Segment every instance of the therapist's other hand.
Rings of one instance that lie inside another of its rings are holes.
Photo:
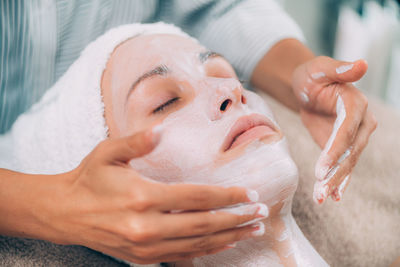
[[[315,174],[317,178],[314,188],[314,200],[318,203],[322,203],[329,195],[336,201],[340,200],[349,181],[351,172],[357,162],[360,155],[367,144],[370,136],[377,126],[377,121],[368,108],[368,99],[351,83],[358,80],[366,73],[368,66],[364,60],[349,62],[338,61],[328,57],[321,56],[313,59],[297,67],[293,75],[293,85],[294,92],[300,104],[300,114],[303,122],[318,145],[323,149],[315,167]]]
[[[43,220],[48,223],[57,238],[47,238],[54,242],[64,244],[79,244],[131,262],[142,264],[181,260],[215,253],[230,248],[237,241],[251,237],[260,228],[257,224],[241,227],[236,226],[252,220],[258,220],[264,218],[259,212],[263,204],[254,203],[258,196],[254,191],[250,192],[243,188],[234,187],[228,188],[209,186],[177,184],[171,185],[154,182],[141,176],[127,165],[130,160],[150,152],[157,144],[159,136],[151,131],[147,131],[128,137],[103,141],[88,155],[76,169],[67,174],[66,184],[46,208],[51,211],[43,215]],[[245,202],[255,211],[247,215],[237,215],[225,212],[211,212],[208,210]]]

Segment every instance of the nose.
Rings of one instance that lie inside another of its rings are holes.
[[[220,108],[220,110],[222,113],[226,111],[231,107],[232,103],[233,102],[231,98],[227,98],[221,103]],[[240,102],[242,104],[246,104],[246,99],[242,93],[242,91],[241,89],[239,93],[235,92],[234,91],[235,97],[234,95],[233,99],[240,99],[240,101],[236,100],[235,102]],[[241,95],[239,96],[235,96],[239,94]]]
[[[213,86],[214,88],[214,96],[213,105],[211,105],[214,110],[212,111],[213,116],[212,120],[216,120],[222,118],[223,114],[227,113],[232,109],[236,107],[240,107],[241,105],[246,104],[247,101],[243,94],[243,88],[240,82],[235,79],[230,78],[226,79],[218,78],[218,82],[217,86]]]
[[[246,99],[243,94],[243,88],[240,83],[236,80],[230,79],[231,81],[228,83],[224,84],[218,88],[219,93],[223,96],[221,101],[220,99],[219,109],[221,113],[225,113],[226,112],[234,106],[237,105],[246,104]]]

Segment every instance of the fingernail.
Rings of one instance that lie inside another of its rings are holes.
[[[247,192],[247,196],[250,202],[257,202],[259,200],[259,196],[258,192],[254,190],[249,190],[248,188]]]
[[[263,218],[264,218],[268,217],[269,213],[269,211],[268,207],[264,204],[260,203],[259,205],[259,209],[257,213],[257,214]]]
[[[338,194],[338,192],[336,188],[331,194],[331,196],[330,194],[332,200],[336,202],[340,201],[341,198],[340,197]]]
[[[262,213],[266,209],[261,207],[266,205],[259,203],[253,203],[251,204],[243,204],[232,206],[230,207],[217,209],[216,211],[223,212],[225,212],[241,216],[246,215],[258,215],[261,208],[263,210]]]
[[[238,228],[246,226],[251,225],[265,218],[256,218],[251,220],[236,226],[236,228]]]
[[[364,63],[368,65],[368,61],[364,59],[361,59]]]
[[[321,182],[316,182],[314,186],[313,198],[314,202],[318,204],[322,204],[325,200],[327,198],[329,189],[328,185],[320,183]]]
[[[265,231],[265,225],[261,222],[257,222],[257,223],[253,225],[254,229],[251,233],[252,236],[254,237],[258,237],[264,235]]]
[[[269,214],[269,210],[267,206],[264,204],[261,203],[257,204],[257,210],[256,212],[257,218],[251,220],[236,226],[237,227],[241,227],[253,224],[263,219],[267,218]]]
[[[160,124],[157,125],[152,128],[152,140],[153,144],[158,144],[160,140],[162,129],[163,131],[163,126]]]
[[[354,65],[355,64],[346,64],[348,65],[343,65],[337,68],[336,67],[336,72],[337,74],[341,74],[346,72],[352,69]]]
[[[226,245],[226,247],[231,248],[235,248],[237,244],[235,241],[234,243],[233,243]]]

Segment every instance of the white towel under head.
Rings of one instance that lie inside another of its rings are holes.
[[[111,54],[117,46],[126,40],[138,35],[161,34],[173,34],[191,38],[175,26],[159,22],[152,24],[132,24],[120,26],[110,30],[88,45],[77,59],[51,89],[47,91],[40,101],[27,112],[19,117],[8,134],[0,138],[0,167],[6,168],[27,173],[52,174],[68,171],[78,166],[82,159],[93,150],[98,143],[107,138],[108,130],[104,116],[104,106],[102,99],[100,86],[102,75]]]

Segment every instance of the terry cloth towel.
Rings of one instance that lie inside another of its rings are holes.
[[[116,47],[127,39],[140,35],[159,34],[173,34],[191,38],[175,26],[159,22],[152,24],[132,24],[120,26],[109,31],[87,46],[78,58],[52,88],[48,90],[41,100],[28,111],[19,117],[8,134],[0,137],[0,167],[28,173],[47,174],[55,174],[71,170],[78,166],[81,161],[98,143],[107,138],[108,129],[104,117],[104,106],[102,99],[100,86],[102,75],[109,57]]]

